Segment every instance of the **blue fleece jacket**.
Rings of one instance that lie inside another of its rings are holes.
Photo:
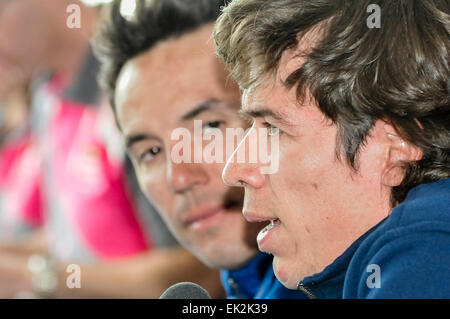
[[[273,271],[272,264],[273,256],[263,253],[261,253],[245,266],[239,269],[231,271],[223,270],[221,273],[221,278],[229,299],[307,299],[307,296],[303,292],[296,290],[290,290],[284,287],[276,278]]]
[[[390,215],[358,239],[339,257],[330,265],[325,268],[322,272],[303,279],[299,284],[299,289],[307,293],[310,297],[314,298],[450,298],[450,178],[433,183],[420,185],[410,190],[405,201],[392,210]]]

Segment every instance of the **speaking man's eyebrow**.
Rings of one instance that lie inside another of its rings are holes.
[[[218,100],[213,98],[201,103],[200,104],[196,106],[181,117],[180,122],[181,122],[192,119],[196,117],[202,113],[211,109],[216,106],[221,102]]]
[[[155,136],[150,134],[140,133],[136,133],[138,134],[133,134],[125,138],[125,142],[127,149],[131,148],[135,143],[145,140],[150,139],[159,139]]]
[[[281,123],[289,124],[286,120],[277,113],[276,113],[269,109],[251,110],[244,110],[240,109],[239,113],[241,117],[247,120],[254,118],[259,118],[270,117],[277,121]]]

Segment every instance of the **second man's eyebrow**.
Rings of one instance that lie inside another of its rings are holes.
[[[159,139],[155,136],[150,134],[140,133],[136,133],[138,134],[133,134],[125,138],[125,143],[127,148],[131,148],[133,144],[134,144],[143,140],[152,139]]]
[[[204,112],[209,110],[221,102],[218,100],[213,98],[199,104],[182,116],[180,121],[184,121],[192,119],[196,117],[200,114]]]

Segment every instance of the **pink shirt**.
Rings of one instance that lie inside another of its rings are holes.
[[[114,259],[131,255],[151,249],[152,244],[141,227],[133,197],[128,187],[123,161],[123,152],[114,151],[114,145],[121,145],[120,137],[114,132],[115,128],[111,113],[103,112],[97,107],[91,107],[62,99],[49,93],[52,100],[51,113],[48,123],[48,128],[43,137],[45,158],[46,192],[49,199],[49,214],[47,223],[52,249],[57,257],[71,259]]]
[[[28,132],[4,145],[0,151],[0,238],[4,240],[13,240],[20,236],[25,235],[32,229],[36,228],[42,225],[43,219],[43,205],[41,195],[41,159],[34,140]]]

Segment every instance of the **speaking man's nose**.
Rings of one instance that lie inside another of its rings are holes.
[[[222,178],[225,184],[229,186],[235,186],[259,188],[263,185],[266,177],[261,172],[261,163],[258,162],[258,138],[255,127],[252,127],[247,133],[242,141],[238,145],[228,160],[222,173]]]

